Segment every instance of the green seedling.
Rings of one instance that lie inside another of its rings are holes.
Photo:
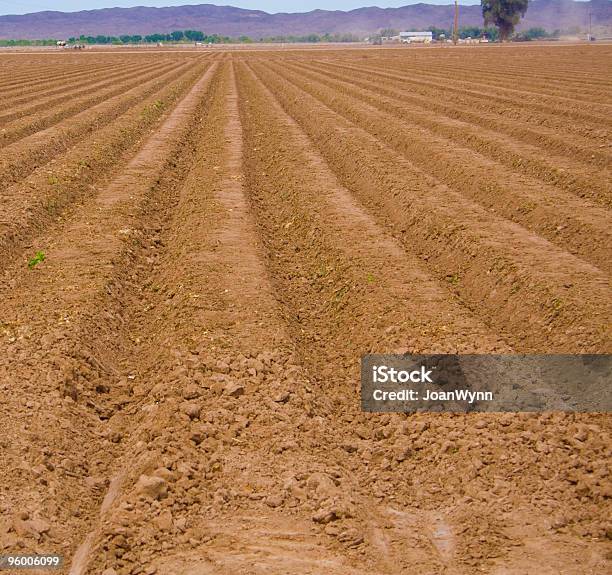
[[[446,276],[446,280],[451,284],[453,285],[457,285],[459,283],[460,279],[459,275],[457,274],[450,274]]]
[[[153,102],[145,106],[142,112],[143,116],[147,116],[161,110],[165,109],[165,103],[160,100],[156,100]]]
[[[550,308],[551,306],[552,315],[555,316],[559,315],[563,309],[564,308],[564,304],[562,300],[558,298],[553,298],[552,302]]]
[[[35,256],[28,261],[28,265],[29,269],[33,269],[37,264],[45,260],[45,254],[43,251],[39,251],[37,252],[36,252]]]

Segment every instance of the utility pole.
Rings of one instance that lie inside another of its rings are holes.
[[[458,27],[459,11],[458,0],[455,0],[454,22],[453,29],[453,43],[456,45],[458,42]]]
[[[589,29],[588,40],[589,42],[592,41],[592,13],[590,9],[589,10]]]

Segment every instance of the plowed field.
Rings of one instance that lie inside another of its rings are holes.
[[[470,353],[611,353],[612,45],[424,49],[398,49],[20,54],[0,55],[0,545],[0,554],[59,553],[69,575],[323,574],[328,575],[452,574],[577,574],[610,572],[612,559],[611,417],[601,414],[366,414],[359,409],[359,358],[367,352]]]

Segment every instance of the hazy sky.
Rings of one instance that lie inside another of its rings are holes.
[[[229,5],[243,8],[263,10],[269,12],[304,12],[318,8],[332,10],[336,9],[347,10],[365,6],[395,7],[420,2],[435,4],[451,4],[455,0],[305,0],[299,1],[293,0],[235,0],[219,1],[195,0],[0,0],[0,14],[21,14],[45,10],[74,11],[109,7],[154,6],[158,7],[175,5],[198,4],[208,3],[220,5]],[[460,4],[479,4],[481,0],[459,0]]]

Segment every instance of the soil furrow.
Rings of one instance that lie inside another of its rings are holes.
[[[121,351],[129,346],[129,327],[123,321],[132,273],[131,259],[142,233],[138,218],[142,206],[165,168],[173,166],[173,153],[180,154],[179,141],[188,132],[189,122],[214,71],[214,67],[208,70],[144,145],[125,170],[90,203],[77,212],[61,231],[61,235],[38,239],[47,246],[45,262],[33,270],[16,267],[9,276],[12,280],[2,286],[3,349],[0,381],[7,381],[13,391],[29,397],[31,412],[20,424],[16,398],[8,397],[5,406],[11,441],[16,450],[8,459],[14,461],[19,445],[32,444],[28,465],[20,474],[18,466],[12,467],[10,506],[7,511],[10,517],[22,515],[27,508],[50,526],[43,542],[27,542],[40,550],[39,544],[70,556],[81,532],[97,511],[121,435],[109,433],[103,422],[129,402],[132,387],[131,374],[124,372],[120,363]],[[54,471],[51,484],[26,488],[41,462]],[[87,442],[87,450],[71,439],[76,432]],[[41,351],[39,342],[53,347],[53,352]],[[32,303],[27,308],[18,304],[26,299],[25,293]],[[28,421],[31,432],[24,431],[23,421]],[[56,415],[50,419],[48,408]]]
[[[412,341],[419,331],[418,321],[455,304],[447,294],[446,302],[432,298],[421,307],[404,301],[393,290],[394,283],[386,279],[395,273],[413,279],[401,263],[407,256],[386,253],[384,231],[370,234],[377,227],[343,190],[309,140],[290,118],[273,103],[275,98],[242,73],[240,82],[246,139],[254,144],[248,150],[246,164],[246,184],[267,255],[268,266],[281,301],[302,361],[314,379],[331,394],[336,387],[340,394],[333,405],[344,415],[345,428],[328,434],[329,438],[346,433],[346,427],[356,431],[360,439],[381,433],[380,419],[354,414],[343,392],[343,374],[356,381],[357,369],[353,358],[360,355],[359,342],[364,340],[352,331],[352,323],[365,323],[362,332],[375,337],[361,349],[391,349],[399,344],[412,351]],[[427,497],[415,483],[394,502],[399,486],[391,470],[385,477],[375,462],[368,471],[358,464],[359,484],[380,498],[380,503],[372,507],[366,522],[358,526],[375,556],[381,558],[380,569],[396,572],[464,572],[465,563],[482,566],[482,546],[485,541],[490,553],[502,557],[514,547],[513,539],[491,513],[477,510],[479,524],[470,524],[468,518],[473,511],[457,500],[437,507],[447,509],[447,514],[423,512],[423,506],[430,509]],[[383,294],[374,289],[366,296],[352,289],[342,303],[351,311],[344,316],[342,308],[328,322],[320,317],[330,313],[328,302],[337,298],[337,286],[325,287],[326,280],[335,278],[335,269],[340,269],[340,278],[351,281],[351,270],[359,270],[357,277],[371,270],[378,258],[385,259],[389,270],[379,274]],[[397,326],[398,340],[386,339],[395,329],[384,329],[373,317],[380,317],[379,300],[390,297],[394,303],[384,309],[383,316],[393,322],[404,313],[395,309],[396,298],[408,309],[413,324]],[[429,424],[392,416],[382,424],[399,449],[413,425]],[[434,444],[442,432],[443,421],[438,417],[424,416],[433,427],[429,445],[423,452],[422,466],[429,469],[437,450]],[[466,329],[446,323],[435,336],[422,339],[426,350],[446,339],[452,347],[456,343],[452,334],[443,335],[445,325],[453,332]],[[368,460],[368,448],[347,433],[343,449],[361,451],[361,461]],[[513,443],[512,436],[483,422],[496,445]],[[440,483],[441,497],[457,497],[456,486],[443,486],[449,479],[447,474]],[[327,275],[320,272],[320,261],[328,257],[336,258]],[[531,486],[542,471],[533,469],[523,477]],[[541,522],[548,512],[532,510],[533,518]],[[418,299],[420,282],[412,286],[412,297]],[[459,322],[465,315],[457,310],[449,315]],[[365,317],[360,304],[362,297],[368,300]],[[470,428],[470,417],[460,416],[462,424]],[[519,517],[507,517],[509,524],[522,523]],[[410,501],[419,501],[414,507],[401,507]],[[521,451],[517,458],[529,459],[530,455]],[[351,263],[341,265],[342,253]],[[437,320],[450,322],[441,313]],[[412,431],[413,439],[422,436]]]
[[[353,78],[342,77],[332,80],[323,75],[317,69],[305,71],[302,66],[294,69],[301,74],[325,84],[337,91],[357,98],[384,112],[388,112],[410,124],[420,126],[446,139],[454,141],[506,166],[511,171],[525,173],[528,177],[536,178],[547,184],[552,184],[579,196],[584,195],[582,189],[592,189],[594,194],[606,199],[610,194],[610,170],[606,167],[612,165],[611,158],[602,156],[594,163],[594,142],[591,150],[586,151],[590,158],[592,165],[588,166],[574,159],[553,154],[548,149],[546,157],[542,157],[543,150],[536,146],[516,142],[495,130],[491,130],[457,119],[444,117],[438,114],[423,110],[421,106],[398,105],[398,94],[386,96],[379,90],[370,86],[364,89],[357,85]]]
[[[133,77],[140,72],[145,73],[150,70],[161,68],[157,62],[146,66],[135,64],[118,69],[114,68],[106,74],[93,77],[89,76],[85,81],[77,83],[71,82],[69,89],[63,88],[48,96],[37,95],[36,100],[30,95],[26,96],[22,105],[17,102],[6,103],[10,108],[4,113],[0,114],[0,125],[5,125],[16,120],[22,119],[26,116],[31,116],[42,110],[48,111],[54,107],[72,99],[87,95],[108,87],[119,81]]]
[[[132,106],[137,102],[160,87],[175,80],[182,75],[198,71],[198,62],[185,69],[174,70],[150,80],[146,83],[132,88],[124,93],[103,102],[61,123],[26,137],[3,148],[2,157],[0,161],[0,179],[9,184],[23,179],[36,168],[68,150],[78,139],[94,131]]]
[[[24,85],[3,96],[14,105],[23,104],[62,93],[69,93],[71,86],[80,84],[88,80],[101,81],[105,75],[121,71],[133,66],[143,69],[147,68],[151,63],[150,57],[145,54],[112,55],[98,53],[97,55],[89,54],[88,59],[89,63],[83,67],[83,71],[77,75],[67,72],[67,67],[76,68],[75,61],[82,61],[83,54],[72,55],[73,61],[68,54],[58,60],[53,59],[51,55],[43,56],[43,61],[38,72],[34,75],[42,89],[32,89],[36,87]],[[207,54],[194,54],[186,58],[182,55],[167,54],[155,60],[156,65],[178,64],[182,62],[207,57]],[[47,80],[40,80],[49,69],[56,69]],[[7,84],[0,82],[0,89]],[[4,61],[6,65],[6,55]]]
[[[129,433],[130,446],[125,455],[126,472],[118,498],[104,513],[93,541],[89,570],[74,564],[71,573],[99,573],[109,564],[129,571],[134,565],[157,569],[161,573],[174,573],[179,569],[207,568],[213,561],[218,574],[252,567],[252,547],[266,545],[265,573],[283,573],[291,565],[307,568],[325,563],[329,573],[364,575],[372,570],[353,568],[326,538],[312,534],[312,521],[300,512],[290,527],[282,514],[274,513],[273,494],[281,489],[289,497],[298,484],[272,475],[272,469],[287,467],[295,448],[281,446],[297,443],[297,434],[290,422],[299,417],[304,400],[312,401],[299,367],[291,362],[291,346],[278,319],[278,312],[258,251],[253,227],[242,189],[242,134],[233,79],[226,64],[223,80],[202,125],[195,165],[182,186],[177,203],[161,232],[163,250],[150,279],[161,287],[151,292],[152,311],[139,317],[139,333],[146,336],[138,357],[145,358],[137,377],[143,417]],[[141,497],[142,476],[165,478],[169,497]],[[309,470],[330,468],[327,463],[310,456],[299,466]],[[168,520],[164,542],[155,539],[149,526]],[[273,398],[289,389],[291,397],[279,402]],[[228,535],[238,542],[234,549],[226,547]],[[245,392],[235,393],[233,385],[239,385]],[[123,529],[129,516],[130,530]],[[165,303],[171,293],[172,305]],[[159,451],[163,444],[173,447]]]
[[[578,125],[578,134],[585,133],[591,133],[601,131],[608,137],[611,122],[605,120],[603,115],[597,115],[585,112],[582,107],[569,108],[560,103],[546,104],[539,98],[528,101],[519,94],[512,93],[508,96],[494,92],[490,92],[452,85],[447,82],[424,81],[410,83],[417,90],[421,85],[423,89],[442,91],[446,94],[453,95],[466,101],[469,99],[478,102],[486,102],[507,110],[507,114],[514,108],[518,108],[517,115],[525,120],[525,107],[532,113],[534,112],[546,119],[550,116],[554,117],[553,121],[569,130],[574,130],[574,124]],[[408,78],[399,74],[384,72],[378,69],[369,67],[334,63],[332,66],[350,71],[354,70],[359,73],[364,73],[387,80],[409,82]],[[550,114],[553,109],[555,114]],[[589,126],[585,130],[585,124]]]
[[[94,96],[86,95],[82,97],[63,98],[63,104],[54,109],[50,106],[44,113],[22,118],[8,124],[2,130],[0,140],[0,148],[8,145],[26,137],[66,121],[79,114],[84,115],[87,111],[95,106],[106,102],[116,96],[121,96],[131,89],[140,87],[150,81],[155,80],[166,73],[177,73],[188,68],[187,64],[177,66],[171,65],[159,68],[154,67],[141,73],[137,72],[128,76],[118,85],[119,80],[113,81],[108,89],[98,91]]]
[[[11,129],[36,130],[35,121],[55,124],[3,148],[0,160],[0,400],[0,554],[60,553],[66,562],[57,575],[297,575],[477,575],[540,571],[579,575],[610,571],[609,413],[369,413],[360,408],[360,359],[366,353],[608,353],[612,347],[608,213],[602,205],[609,162],[608,125],[598,120],[608,103],[610,47],[598,42],[572,46],[551,43],[515,45],[404,47],[268,47],[51,49],[0,54],[0,89],[13,95],[1,117],[16,119]],[[127,90],[152,73],[160,77]]]
[[[139,105],[126,111],[106,126],[90,135],[48,166],[44,165],[34,170],[27,179],[5,189],[0,206],[0,269],[5,269],[10,262],[23,257],[24,251],[33,246],[33,236],[51,226],[62,222],[72,205],[89,197],[108,182],[109,178],[127,162],[134,147],[156,124],[160,117],[182,96],[195,80],[196,75],[188,74],[173,83],[154,92]]]
[[[425,129],[414,127],[409,121],[401,122],[369,103],[357,100],[349,90],[331,89],[312,80],[304,81],[296,75],[274,67],[285,79],[319,99],[333,110],[379,139],[444,184],[488,208],[493,212],[513,221],[608,272],[610,268],[609,254],[610,250],[609,212],[603,208],[516,173],[483,156],[472,148],[459,147]],[[438,162],[431,162],[432,157],[440,158]],[[381,133],[381,125],[389,126]]]
[[[550,106],[560,105],[567,108],[572,113],[581,113],[583,108],[591,115],[605,118],[609,115],[612,105],[607,98],[602,102],[598,102],[591,99],[585,101],[572,95],[571,89],[566,88],[553,93],[541,89],[537,90],[530,90],[528,85],[521,84],[518,88],[516,83],[510,87],[484,81],[478,76],[467,77],[463,80],[456,75],[439,73],[434,66],[431,70],[415,69],[396,69],[390,68],[390,72],[397,73],[402,73],[404,77],[408,76],[412,82],[425,84],[429,83],[444,82],[451,80],[451,86],[464,90],[474,88],[484,93],[491,93],[503,96],[512,96],[530,104],[545,101]],[[604,96],[605,91],[601,91]]]
[[[516,75],[505,69],[503,75],[490,74],[480,69],[463,70],[459,71],[455,68],[436,65],[434,69],[424,71],[422,67],[414,66],[408,66],[402,62],[402,66],[389,66],[385,67],[392,71],[405,74],[417,80],[421,78],[428,79],[441,79],[454,82],[466,82],[474,86],[473,78],[477,76],[479,83],[476,85],[489,87],[495,89],[516,89],[517,85],[516,77],[521,77],[520,88],[524,93],[567,98],[576,102],[597,103],[610,106],[609,97],[605,94],[612,86],[604,81],[601,85],[591,87],[587,81],[575,81],[571,78],[556,80],[552,80],[541,76],[533,77],[529,70],[521,70]]]
[[[40,93],[34,90],[39,86],[47,88],[50,81],[63,83],[62,87],[64,88],[72,82],[81,78],[90,76],[92,72],[92,65],[84,65],[75,70],[67,73],[61,65],[58,67],[61,71],[59,78],[57,72],[53,72],[48,74],[42,73],[40,70],[32,74],[33,81],[24,81],[12,79],[13,81],[1,83],[0,96],[9,99],[15,94],[21,94],[25,91],[33,92],[37,95]],[[93,67],[94,73],[99,73],[116,67],[112,64],[108,64],[101,67]],[[41,92],[42,95],[47,92]]]
[[[359,74],[354,71],[348,76],[328,67],[314,64],[302,63],[307,69],[322,73],[333,78],[350,82],[378,94],[383,94],[395,100],[396,106],[403,102],[410,105],[409,109],[415,106],[420,110],[429,110],[445,117],[462,121],[504,134],[531,145],[535,145],[565,157],[579,159],[585,164],[595,167],[608,165],[612,159],[612,153],[598,145],[597,140],[575,135],[570,138],[561,136],[559,130],[540,125],[534,126],[533,120],[522,121],[518,117],[506,120],[501,109],[496,113],[481,106],[479,110],[473,102],[467,105],[457,101],[448,102],[438,97],[438,92],[424,91],[422,95],[414,90],[406,91],[399,82],[386,82],[382,85],[374,80],[367,74]]]
[[[555,247],[521,227],[496,216],[429,176],[365,131],[349,122],[308,94],[258,66],[257,70],[287,110],[308,133],[344,185],[349,189],[402,239],[407,248],[418,253],[432,267],[439,278],[448,281],[451,287],[474,312],[491,322],[499,332],[512,334],[508,342],[521,351],[541,349],[544,340],[555,350],[607,350],[610,344],[604,325],[611,294],[608,280],[598,269]],[[588,293],[590,302],[586,302],[583,295]]]
[[[85,66],[85,70],[79,77],[70,77],[64,82],[66,66],[71,64],[64,61],[58,66],[59,72],[54,75],[52,83],[48,80],[42,85],[46,87],[41,90],[33,91],[26,88],[17,90],[10,98],[10,102],[15,105],[31,103],[34,99],[38,100],[62,93],[69,93],[71,86],[83,84],[85,80],[100,81],[108,74],[124,71],[133,66],[145,71],[151,64],[151,58],[145,54],[131,54],[123,55],[118,58],[114,57],[110,54],[98,54],[99,58],[91,60],[89,65]],[[162,57],[155,59],[155,66],[178,65],[184,62],[207,58],[211,55],[194,53],[188,56],[169,53]],[[43,66],[45,70],[52,66],[48,58],[44,58],[47,63]],[[76,60],[80,60],[79,56],[75,55]]]

